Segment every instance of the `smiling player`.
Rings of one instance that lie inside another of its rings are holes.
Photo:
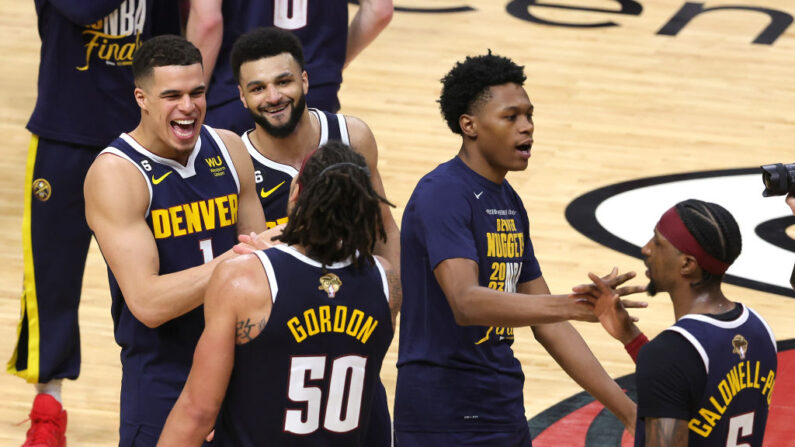
[[[264,231],[264,216],[255,195],[252,165],[238,136],[228,131],[217,131],[202,125],[206,108],[201,56],[194,46],[179,36],[160,36],[145,42],[134,57],[135,98],[141,110],[140,124],[131,133],[123,134],[98,156],[85,180],[86,216],[109,267],[115,337],[120,346],[123,369],[120,420],[120,445],[154,446],[167,416],[187,377],[194,349],[204,326],[201,305],[212,271],[221,260],[234,256],[229,249],[235,244],[237,234]]]

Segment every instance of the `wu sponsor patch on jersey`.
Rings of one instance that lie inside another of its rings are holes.
[[[220,155],[215,157],[205,158],[205,161],[209,167],[211,172],[215,177],[219,177],[225,175],[226,167],[224,166],[222,157]]]

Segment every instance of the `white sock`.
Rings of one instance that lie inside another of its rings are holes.
[[[43,393],[48,394],[55,398],[59,403],[62,403],[61,390],[62,383],[62,379],[54,379],[49,382],[45,383],[41,383],[35,384],[35,386],[37,393]]]

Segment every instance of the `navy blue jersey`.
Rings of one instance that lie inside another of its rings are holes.
[[[395,430],[443,431],[512,429],[526,423],[522,391],[524,378],[520,364],[515,358],[511,347],[514,337],[513,329],[503,327],[459,326],[433,272],[440,262],[454,257],[474,260],[479,268],[479,285],[497,290],[515,292],[518,284],[538,278],[542,275],[530,241],[528,217],[521,200],[507,181],[497,185],[474,172],[457,157],[439,166],[420,180],[405,209],[401,229],[401,272],[404,301],[402,305],[395,412]]]
[[[180,271],[203,264],[231,248],[236,242],[236,224],[238,217],[239,180],[232,161],[222,141],[214,130],[205,125],[186,165],[157,156],[144,148],[128,135],[124,134],[103,151],[125,158],[135,165],[146,179],[151,199],[146,219],[156,242],[161,275]],[[120,345],[123,370],[121,398],[121,421],[131,423],[152,425],[161,429],[186,380],[192,361],[193,352],[203,329],[203,312],[201,307],[153,329],[147,327],[134,317],[127,306],[113,274],[109,271],[116,342]]]
[[[293,166],[287,165],[272,161],[260,153],[251,143],[248,131],[241,136],[252,159],[255,172],[255,179],[256,185],[267,222],[268,229],[287,222],[287,205],[291,180],[299,173]],[[309,112],[317,118],[320,125],[320,133],[319,147],[330,141],[341,141],[346,144],[350,145],[346,122],[344,115],[331,113],[310,108]]]
[[[229,58],[232,46],[239,36],[255,28],[265,26],[274,26],[291,31],[298,37],[302,44],[306,70],[309,76],[310,90],[313,85],[340,84],[347,49],[348,11],[348,0],[274,0],[260,1],[238,0],[224,0],[222,7],[224,26],[222,41],[208,92],[208,107],[214,107],[239,98],[239,93],[233,76]]]
[[[730,321],[722,321],[706,315],[690,314],[683,317],[673,326],[667,329],[682,336],[698,354],[706,374],[705,386],[694,402],[688,402],[689,447],[722,447],[728,445],[762,446],[771,395],[776,377],[777,363],[775,338],[766,322],[753,309],[737,304],[743,308],[738,317]],[[649,417],[683,419],[679,414],[654,414],[647,408],[653,404],[648,401],[665,393],[646,393],[639,389],[638,407],[639,427],[641,418]],[[638,430],[635,439],[635,446],[645,446],[645,430]],[[638,359],[638,368],[640,372],[644,361],[649,361],[644,355],[645,345]],[[651,376],[649,384],[653,388],[657,382]],[[667,361],[676,362],[676,356],[669,356]],[[665,368],[658,368],[662,375]]]
[[[89,2],[80,0],[62,1],[35,0],[41,44],[37,102],[27,127],[34,134],[54,140],[99,147],[103,147],[123,132],[132,130],[141,118],[133,94],[134,87],[131,66],[134,51],[147,39],[156,34],[179,31],[179,16],[176,12],[176,2],[158,2],[155,6],[153,0],[98,0]],[[165,11],[166,6],[174,6]]]
[[[222,446],[249,447],[271,445],[360,447],[369,422],[371,404],[382,362],[393,335],[385,272],[379,263],[354,267],[349,260],[322,269],[320,264],[290,247],[282,245],[257,253],[266,271],[273,299],[273,306],[265,328],[251,342],[236,346],[234,367],[224,402],[215,427],[215,444]]]

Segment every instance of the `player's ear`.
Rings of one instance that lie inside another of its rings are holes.
[[[134,96],[137,103],[142,110],[146,110],[146,105],[145,98],[146,100],[146,95],[143,89],[139,87],[136,87],[134,91]]]
[[[473,115],[463,114],[459,118],[459,125],[464,136],[475,139],[477,136],[477,123],[475,118]]]
[[[699,268],[698,264],[696,260],[693,256],[685,254],[681,254],[680,257],[681,262],[680,265],[680,274],[683,276],[690,276],[695,274]]]
[[[237,88],[239,93],[239,97],[245,108],[249,108],[248,107],[244,93],[243,88],[239,85],[237,85]]]
[[[306,71],[303,71],[301,75],[302,81],[303,94],[306,95],[308,92],[309,86],[308,75]]]

